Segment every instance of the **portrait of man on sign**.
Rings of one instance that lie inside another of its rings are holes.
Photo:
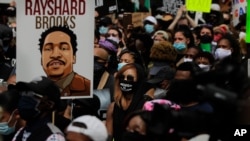
[[[90,80],[83,76],[82,76],[74,71],[73,66],[76,62],[77,42],[77,36],[69,27],[65,25],[66,26],[53,26],[45,30],[41,35],[39,42],[39,48],[41,55],[41,63],[42,67],[48,78],[52,80],[60,87],[61,93],[61,97],[74,96],[90,96]]]

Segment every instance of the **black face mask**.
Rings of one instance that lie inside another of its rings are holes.
[[[148,141],[149,140],[147,136],[145,135],[143,135],[137,132],[129,132],[127,131],[123,133],[122,137],[122,141]]]
[[[40,101],[35,98],[31,96],[21,96],[21,97],[18,104],[18,110],[21,118],[27,121],[34,119],[40,114],[40,110],[38,108]],[[27,94],[31,92],[21,92],[23,93],[27,93]]]
[[[94,61],[94,73],[97,73],[104,72],[105,68],[104,64],[96,61]]]
[[[122,80],[120,80],[120,84],[119,82],[121,90],[123,94],[129,94],[133,93],[136,89],[136,82],[132,81]]]
[[[201,43],[211,43],[213,39],[211,36],[204,34],[206,35],[202,35],[201,38]]]

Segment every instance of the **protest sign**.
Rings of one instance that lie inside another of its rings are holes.
[[[61,99],[74,98],[79,98],[92,97],[93,67],[93,58],[94,34],[94,15],[95,1],[89,0],[58,0],[54,1],[42,0],[23,0],[21,1],[17,1],[17,47],[17,67],[16,71],[17,75],[17,81],[29,81],[40,75],[47,76],[57,83],[62,92]],[[48,30],[54,30],[51,32]]]
[[[246,20],[246,42],[249,43],[250,43],[250,21],[248,20]],[[247,8],[247,18],[245,19],[250,19],[250,8]],[[247,0],[247,3],[250,3],[250,0]]]
[[[100,17],[111,14],[111,13],[115,13],[117,10],[118,9],[117,4],[117,0],[95,0],[95,10],[98,11]]]
[[[211,9],[211,6],[212,0],[201,0],[203,1],[199,0],[186,0],[186,4],[187,10],[192,11],[202,12],[209,13]]]
[[[171,14],[176,15],[177,12],[180,7],[185,4],[184,0],[163,0],[163,7],[161,7],[161,10]]]
[[[232,0],[232,7],[233,21],[233,25],[236,26],[239,22],[239,17],[244,14],[246,13],[246,11],[247,5],[246,0]]]
[[[151,15],[150,13],[146,12],[134,12],[132,13],[124,13],[123,18],[123,25],[126,29],[127,27],[127,25],[132,24],[133,24],[133,27],[136,27],[143,26],[143,21],[147,16]]]

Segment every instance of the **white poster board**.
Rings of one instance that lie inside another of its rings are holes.
[[[62,99],[66,98],[83,98],[92,97],[93,68],[93,59],[94,33],[94,13],[95,1],[91,0],[18,0],[17,3],[17,67],[16,71],[17,75],[17,81],[24,81],[29,82],[34,78],[42,75],[47,76],[43,68],[42,63],[42,57],[41,53],[39,49],[39,40],[41,37],[41,35],[44,31],[53,26],[68,25],[69,29],[75,33],[77,37],[77,50],[75,56],[76,61],[73,65],[73,71],[89,80],[90,80],[90,94],[85,96],[62,96]]]
[[[239,22],[239,17],[244,14],[246,13],[247,4],[246,0],[232,0],[232,7],[233,21],[233,25],[236,26]]]

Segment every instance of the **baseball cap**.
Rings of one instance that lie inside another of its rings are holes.
[[[89,115],[84,115],[74,119],[69,125],[66,130],[68,132],[74,132],[83,134],[87,136],[93,140],[94,141],[106,141],[108,137],[108,135],[106,127],[102,121],[95,116]],[[80,126],[80,124],[82,125],[84,126]]]
[[[155,76],[153,76],[153,78],[148,80],[147,82],[153,84],[157,84],[166,79],[166,80],[170,80],[174,78],[175,73],[174,69],[168,66],[163,66],[162,68],[161,66]]]
[[[17,85],[12,85],[7,88],[13,89],[12,88],[18,89],[16,90],[20,91],[32,91],[43,96],[47,96],[49,100],[53,101],[55,104],[55,109],[59,110],[61,108],[60,91],[59,87],[51,80],[48,78],[44,76],[38,76],[40,77],[35,77],[32,81],[28,82],[24,82],[20,81],[15,84]]]
[[[157,21],[155,17],[151,16],[147,16],[144,20],[145,21],[143,22],[148,21],[156,25],[157,25]]]

